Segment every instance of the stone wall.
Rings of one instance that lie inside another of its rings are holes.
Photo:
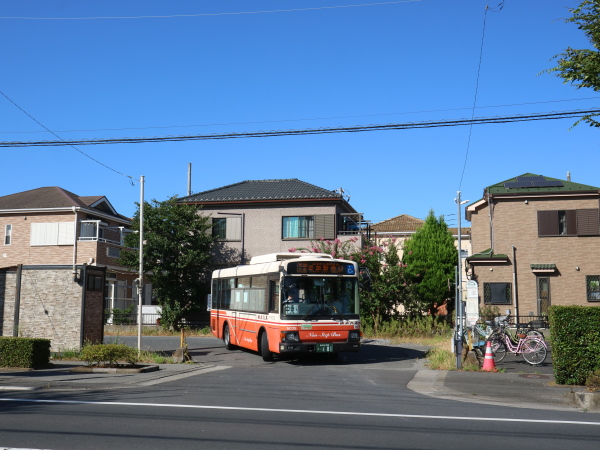
[[[75,280],[70,266],[23,266],[21,270],[21,278],[20,295],[18,300],[19,312],[17,328],[18,336],[25,337],[46,338],[51,340],[52,351],[58,351],[79,348],[84,341],[101,342],[103,337],[102,324],[102,317],[105,277],[103,268],[90,268],[89,272],[101,277],[101,290],[91,291],[84,281],[88,268],[79,267],[79,273],[83,278]],[[14,311],[17,300],[15,296],[18,271],[6,271],[0,271],[0,316],[3,317],[1,335],[12,336],[14,325]]]

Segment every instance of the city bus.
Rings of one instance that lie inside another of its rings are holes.
[[[223,341],[228,350],[241,347],[259,352],[264,361],[272,361],[274,355],[289,356],[305,354],[328,354],[333,357],[339,352],[358,352],[360,348],[359,275],[357,264],[352,261],[336,259],[326,254],[277,253],[253,257],[249,264],[213,271],[210,305],[210,324],[212,333]]]

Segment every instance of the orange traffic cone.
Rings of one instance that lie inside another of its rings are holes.
[[[482,370],[487,371],[496,371],[496,368],[493,354],[492,350],[491,341],[487,341],[487,343],[485,355]]]

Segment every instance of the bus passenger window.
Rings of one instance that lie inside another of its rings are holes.
[[[274,312],[279,313],[279,285],[275,280],[270,280],[269,283],[270,300],[269,305],[269,312]]]

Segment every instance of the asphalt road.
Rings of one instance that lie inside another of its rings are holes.
[[[0,392],[0,447],[44,449],[160,449],[169,448],[250,449],[402,449],[492,448],[597,449],[600,441],[600,420],[597,415],[583,412],[516,408],[459,401],[420,394],[406,387],[420,370],[424,349],[386,346],[379,343],[364,346],[360,353],[344,355],[339,360],[315,359],[282,360],[266,364],[256,353],[239,350],[227,352],[220,341],[212,338],[188,338],[188,347],[203,368],[163,378],[125,376],[104,376],[101,390],[91,376],[81,380],[79,389],[73,382],[66,389],[6,390]],[[168,353],[180,342],[171,338],[145,338],[143,344]]]
[[[416,345],[403,344],[399,346],[389,346],[385,340],[366,340],[369,350],[356,353],[341,353],[336,364],[371,365],[393,368],[402,368],[413,363],[415,359],[424,358],[427,347]],[[257,353],[243,349],[238,349],[231,351],[225,350],[222,340],[212,337],[187,337],[188,348],[195,362],[212,364],[237,366],[265,364]],[[552,356],[550,351],[545,362],[539,365],[531,366],[520,356],[507,354],[504,361],[498,363],[497,368],[509,373],[553,374]],[[177,337],[165,337],[149,336],[142,338],[142,349],[163,352],[167,355],[172,355],[179,345],[181,340]],[[107,336],[105,342],[118,342],[137,348],[137,336]],[[296,360],[280,360],[279,363],[288,364],[311,364],[316,361],[312,359]]]

